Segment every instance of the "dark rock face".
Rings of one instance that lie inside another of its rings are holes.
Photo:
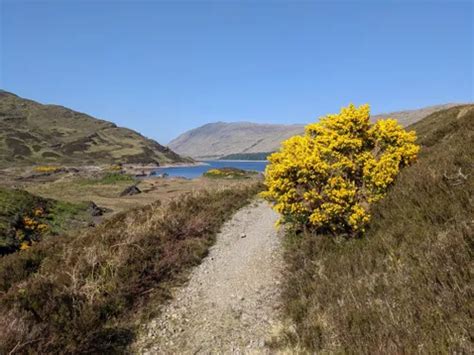
[[[132,185],[128,187],[120,194],[120,197],[127,196],[135,195],[141,193],[141,191],[136,185]]]

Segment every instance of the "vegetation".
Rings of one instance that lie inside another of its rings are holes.
[[[25,191],[0,187],[0,255],[7,254],[21,249],[24,250],[42,239],[45,235],[56,235],[68,229],[89,224],[90,217],[87,212],[87,208],[86,204],[74,204],[47,199],[42,198],[31,194]]]
[[[401,168],[410,164],[415,160],[419,147],[414,143],[416,138],[414,132],[406,132],[394,119],[380,120],[374,124],[370,123],[369,105],[357,107],[350,105],[338,114],[325,116],[320,122],[306,126],[304,136],[294,136],[283,143],[281,150],[270,156],[265,176],[265,182],[268,189],[262,195],[275,204],[274,208],[283,216],[283,220],[297,223],[316,230],[357,235],[364,231],[370,217],[369,212],[370,204],[381,199],[393,183]]]
[[[285,255],[287,267],[283,290],[284,312],[293,325],[293,331],[288,331],[281,340],[280,346],[296,346],[305,352],[365,353],[470,353],[474,351],[472,336],[473,277],[472,254],[474,243],[472,194],[474,190],[473,169],[474,105],[457,107],[435,113],[410,127],[416,130],[421,148],[418,162],[402,171],[395,184],[387,193],[384,199],[374,204],[371,209],[372,219],[365,238],[346,239],[320,233],[316,238],[313,233],[296,228],[290,229],[287,234]]]
[[[169,149],[131,130],[118,127],[113,123],[97,119],[87,115],[57,105],[45,105],[19,97],[13,94],[0,90],[0,166],[29,166],[33,164],[46,165],[56,164],[73,165],[91,165],[117,163],[144,164],[156,164],[193,161],[188,158],[183,158]]]
[[[238,179],[242,179],[249,178],[257,174],[258,173],[254,171],[250,171],[236,168],[228,167],[226,167],[222,168],[210,169],[202,175],[209,178],[217,178]]]
[[[92,230],[73,237],[49,239],[23,252],[6,256],[0,259],[0,338],[0,354],[15,351],[25,353],[93,353],[116,352],[124,349],[134,335],[133,315],[144,310],[148,298],[160,303],[169,297],[169,287],[180,281],[188,268],[198,263],[206,254],[223,222],[236,210],[246,204],[261,188],[255,184],[247,187],[185,195],[163,207],[159,202],[117,215]]]
[[[61,170],[62,168],[58,166],[44,165],[40,166],[36,166],[33,170],[36,172],[41,173],[55,173]]]
[[[226,155],[220,158],[220,160],[267,160],[267,157],[273,153],[274,152],[262,152],[260,153],[238,153]]]
[[[97,179],[86,179],[82,181],[82,184],[91,185],[99,184],[100,185],[109,185],[121,183],[132,183],[136,182],[136,180],[132,175],[116,172],[111,172],[105,174]]]

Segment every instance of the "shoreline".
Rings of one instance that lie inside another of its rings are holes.
[[[155,167],[155,169],[165,168],[182,167],[190,167],[199,166],[210,165],[206,163],[201,161],[197,161],[194,163],[174,163],[166,164]]]
[[[249,163],[253,162],[257,162],[261,163],[268,162],[268,160],[254,160],[236,159],[218,159],[216,160],[207,160],[209,161],[226,162],[249,162]]]

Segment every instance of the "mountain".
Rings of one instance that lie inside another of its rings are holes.
[[[54,163],[88,165],[118,163],[145,164],[158,164],[191,161],[187,158],[184,158],[153,140],[149,139],[130,129],[118,127],[113,123],[97,119],[86,114],[77,112],[61,106],[53,105],[45,105],[26,99],[0,89],[0,166]]]
[[[171,149],[183,152],[187,155],[198,158],[213,158],[238,153],[251,153],[270,152],[275,150],[282,141],[294,135],[300,134],[303,130],[304,125],[287,125],[265,124],[258,124],[247,122],[240,122],[230,123],[218,122],[216,123],[210,123],[187,132],[181,135],[169,143]]]
[[[247,122],[235,122],[231,123],[219,122],[207,124],[184,133],[173,140],[169,143],[169,147],[178,153],[184,155],[202,159],[209,158],[220,158],[224,156],[237,157],[254,156],[258,157],[265,152],[271,152],[277,150],[283,140],[295,135],[304,133],[304,124],[285,125],[269,124],[259,124]],[[389,117],[397,119],[402,125],[406,126],[412,124],[429,115],[440,110],[455,106],[457,104],[446,104],[444,105],[437,105],[414,110],[407,110],[372,116],[372,120]]]

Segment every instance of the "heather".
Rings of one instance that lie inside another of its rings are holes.
[[[416,131],[421,149],[416,163],[402,171],[383,199],[374,204],[370,210],[372,216],[365,237],[348,239],[338,235],[309,232],[297,227],[288,229],[285,250],[286,268],[282,299],[289,326],[277,346],[296,348],[304,352],[382,353],[472,353],[473,295],[472,283],[473,215],[472,193],[474,189],[472,176],[473,158],[474,107],[470,105],[457,107],[435,113],[408,128]]]
[[[27,353],[32,352],[116,352],[125,351],[135,335],[137,318],[147,315],[146,303],[150,300],[156,305],[170,297],[170,287],[184,281],[187,269],[198,264],[206,254],[222,224],[235,211],[246,204],[260,190],[256,184],[247,187],[183,195],[163,206],[158,202],[133,210],[117,214],[95,228],[70,238],[60,236],[46,241],[19,253],[10,255],[0,259],[0,288],[2,292],[0,300],[0,325],[3,330],[0,340],[0,352],[19,351]],[[13,275],[6,270],[15,270]]]

